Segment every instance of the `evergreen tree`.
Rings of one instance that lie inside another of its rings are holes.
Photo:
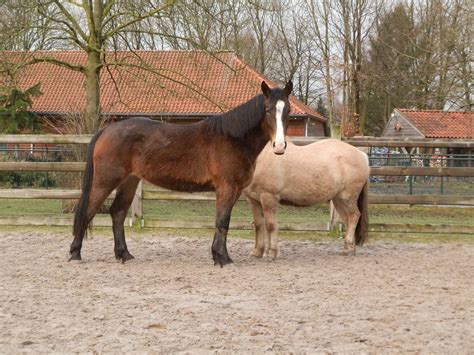
[[[316,112],[320,113],[322,116],[327,118],[328,116],[328,111],[321,96],[319,96],[317,103]]]
[[[416,62],[414,40],[415,34],[415,26],[404,4],[399,4],[383,17],[378,24],[376,33],[370,40],[370,48],[365,68],[363,96],[365,110],[366,133],[372,134],[381,132],[390,114],[395,107],[412,107],[414,100],[413,94],[414,86],[414,70]]]
[[[15,87],[4,87],[0,88],[0,133],[18,133],[25,129],[29,129],[35,132],[38,128],[38,124],[35,116],[32,112],[28,111],[32,104],[32,98],[41,95],[40,85],[39,83],[23,91]]]

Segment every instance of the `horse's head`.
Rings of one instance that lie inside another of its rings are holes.
[[[271,90],[264,80],[260,86],[265,97],[264,103],[265,113],[264,124],[271,138],[273,150],[275,154],[284,154],[287,144],[285,138],[287,129],[289,122],[289,115],[290,109],[289,96],[293,88],[293,85],[290,79],[284,89],[276,88]]]

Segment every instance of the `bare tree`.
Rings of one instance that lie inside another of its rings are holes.
[[[343,71],[343,103],[345,110],[343,121],[343,125],[347,125],[351,134],[362,132],[363,125],[361,100],[361,77],[363,58],[362,53],[362,49],[375,21],[379,6],[379,0],[337,0],[335,3],[335,10],[340,22],[342,22],[342,26],[333,26],[338,33],[340,42],[343,49],[343,60],[344,64]]]
[[[43,20],[47,22],[54,33],[51,39],[63,44],[84,50],[88,58],[84,65],[62,61],[43,54],[38,55],[34,54],[23,63],[23,65],[30,65],[41,62],[47,62],[65,67],[83,74],[85,78],[86,103],[84,116],[86,132],[93,132],[98,128],[100,121],[100,73],[105,64],[105,53],[107,45],[113,38],[131,28],[136,24],[156,15],[174,5],[174,1],[141,1],[137,2],[113,0],[83,0],[79,1],[71,0],[36,0],[32,1],[20,0],[25,9],[33,4]]]
[[[448,94],[449,105],[468,112],[472,111],[473,106],[472,102],[474,89],[473,88],[474,77],[473,68],[473,55],[474,37],[472,16],[470,16],[474,11],[474,4],[468,0],[455,0],[452,4],[452,10],[450,18],[451,22],[448,26],[452,38],[451,42],[454,67],[449,71],[455,81],[454,88]],[[455,96],[449,95],[453,92]]]
[[[157,0],[0,0],[0,49],[82,49],[87,56],[87,63],[80,65],[60,61],[46,55],[34,54],[25,63],[49,62],[80,72],[85,76],[87,104],[84,116],[87,122],[87,131],[92,132],[97,128],[100,116],[99,87],[100,72],[103,68],[112,65],[124,65],[105,55],[107,50],[172,49],[199,49],[209,51],[232,50],[245,61],[262,73],[278,81],[285,81],[292,77],[295,82],[295,93],[304,103],[313,104],[324,93],[332,133],[338,135],[339,117],[355,132],[365,127],[372,129],[383,126],[383,120],[395,106],[430,108],[461,107],[470,111],[472,102],[472,21],[469,16],[473,9],[472,0],[433,0],[407,2],[372,0]]]
[[[40,15],[35,6],[29,5],[23,1],[11,0],[4,0],[0,2],[0,50],[47,50],[53,48],[55,42],[51,39],[54,31],[49,20]]]
[[[317,49],[317,52],[311,54],[311,59],[312,65],[320,69],[324,81],[326,101],[327,101],[328,119],[332,137],[340,137],[340,123],[335,114],[335,86],[334,79],[337,75],[334,73],[335,67],[334,58],[335,42],[330,29],[332,25],[334,10],[333,11],[334,0],[325,0],[321,1],[311,0],[306,0],[304,6],[304,11],[307,15],[305,19],[308,25],[309,36],[311,39],[311,46]]]

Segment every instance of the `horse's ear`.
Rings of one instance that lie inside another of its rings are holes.
[[[261,85],[261,89],[264,95],[267,97],[270,95],[270,90],[271,90],[265,81],[262,81]]]
[[[286,96],[289,96],[291,93],[293,89],[293,84],[291,80],[289,80],[284,89],[284,92]]]

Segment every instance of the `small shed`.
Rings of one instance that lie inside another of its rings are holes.
[[[457,139],[474,139],[474,112],[464,112],[433,110],[423,110],[403,109],[399,108],[394,110],[384,129],[382,136],[387,137],[412,138],[426,138]],[[474,154],[473,149],[448,149],[443,152],[438,151],[448,157],[453,155],[464,156],[465,159],[454,160],[446,158],[450,166],[474,166],[472,158]]]

